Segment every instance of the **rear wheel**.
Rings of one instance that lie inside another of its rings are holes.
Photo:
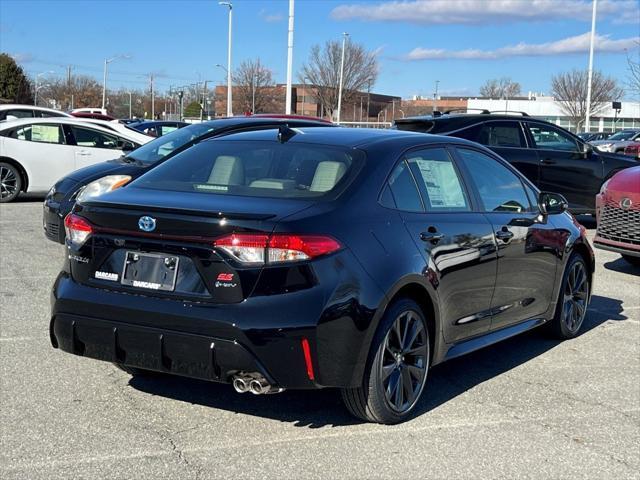
[[[4,162],[0,162],[0,203],[5,203],[13,201],[19,194],[22,188],[22,178],[18,170],[14,165]]]
[[[367,421],[388,424],[398,423],[406,419],[419,400],[425,385],[429,366],[429,334],[425,319],[419,306],[411,300],[403,299],[394,303],[387,311],[382,319],[381,326],[374,340],[362,385],[354,389],[342,389],[342,396],[345,404],[352,415]]]
[[[570,258],[567,264],[564,274],[555,315],[553,319],[549,324],[549,328],[555,337],[562,339],[569,339],[575,337],[578,333],[586,316],[588,304],[589,288],[589,277],[585,261],[580,254],[574,253]]]
[[[640,257],[633,256],[629,255],[622,255],[623,259],[632,265],[640,267]]]

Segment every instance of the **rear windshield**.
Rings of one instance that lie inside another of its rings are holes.
[[[160,137],[138,148],[129,154],[127,157],[146,164],[150,164],[155,163],[182,146],[196,138],[210,131],[214,130],[214,125],[207,123],[200,123],[191,125],[174,131]],[[139,133],[139,130],[131,129]]]
[[[360,168],[364,154],[356,150],[319,145],[282,143],[274,141],[241,141],[211,140],[193,146],[142,176],[130,185],[140,188],[260,197],[293,198],[315,198],[339,192]]]

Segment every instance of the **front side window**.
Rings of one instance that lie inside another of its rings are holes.
[[[10,118],[10,117],[15,119],[24,118],[33,118],[34,114],[33,110],[29,109],[14,109],[10,110],[6,110],[6,118]]]
[[[479,195],[485,212],[507,212],[520,213],[534,211],[530,203],[520,178],[497,160],[483,153],[470,149],[458,148],[458,153],[474,184]]]
[[[75,139],[77,146],[93,148],[114,149],[118,149],[118,139],[115,135],[111,135],[97,130],[83,127],[71,126],[71,130]]]
[[[571,151],[578,151],[578,146],[574,138],[567,133],[563,131],[550,126],[535,124],[529,124],[529,129],[537,148],[541,149]]]
[[[65,117],[64,113],[59,112],[43,111],[38,111],[37,113],[39,117],[45,118],[60,117]]]
[[[272,141],[256,141],[242,142],[230,140],[226,141],[206,141],[195,145],[155,168],[132,183],[134,187],[175,191],[198,192],[210,194],[284,198],[317,198],[339,191],[358,170],[363,161],[364,154],[356,150],[306,144],[281,143]]]
[[[470,207],[461,179],[447,150],[443,148],[432,148],[412,152],[405,158],[411,168],[421,193],[427,211],[469,211]]]
[[[64,136],[60,125],[33,124],[21,127],[12,132],[10,136],[15,139],[41,143],[65,144]]]

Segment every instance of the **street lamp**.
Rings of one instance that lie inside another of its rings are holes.
[[[45,75],[54,73],[55,72],[51,70],[51,71],[42,72],[37,74],[35,78],[35,90],[34,101],[34,105],[37,106],[38,96],[38,92],[41,87],[39,87],[39,77]]]
[[[49,87],[51,85],[47,84],[43,84],[38,86],[35,88],[35,98],[36,102],[37,102],[38,95],[38,91],[43,88]],[[38,105],[36,104],[38,103],[34,103],[36,106]]]
[[[106,58],[104,61],[103,84],[102,105],[102,109],[105,110],[106,100],[106,88],[107,74],[107,70],[108,64],[120,58],[125,59],[132,58],[128,55],[117,55],[111,58]]]
[[[343,36],[342,50],[341,59],[340,69],[339,86],[338,100],[337,113],[337,124],[340,124],[340,119],[342,98],[343,82],[344,66],[345,54],[345,50],[347,38],[350,35],[344,31]]]
[[[231,65],[232,43],[232,16],[233,6],[231,2],[221,1],[220,0],[219,5],[228,7],[228,58],[226,72],[227,70],[227,116],[229,117],[233,116],[232,109],[232,96],[231,73]]]

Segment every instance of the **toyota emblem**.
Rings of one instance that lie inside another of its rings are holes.
[[[624,198],[622,198],[619,203],[621,208],[625,210],[627,210],[631,207],[633,202],[632,201],[630,198],[626,197]]]
[[[156,229],[156,221],[153,217],[147,216],[141,216],[138,222],[139,229],[146,232],[150,232]]]

